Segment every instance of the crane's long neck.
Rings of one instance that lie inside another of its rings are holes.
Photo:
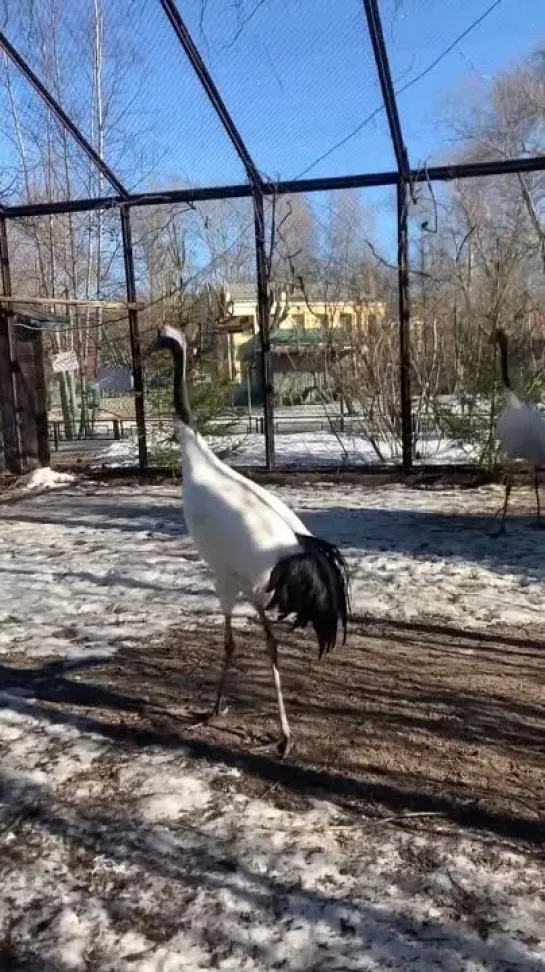
[[[174,383],[173,387],[174,395],[174,410],[176,416],[185,427],[193,428],[193,421],[187,388],[186,375],[186,359],[184,350],[181,347],[173,350],[174,376]]]
[[[508,352],[507,340],[505,339],[499,343],[500,357],[500,364],[502,381],[507,391],[511,391],[511,383],[509,371]]]

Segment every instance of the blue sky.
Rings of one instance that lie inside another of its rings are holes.
[[[232,0],[204,0],[206,11],[201,25],[202,0],[178,0],[179,8],[207,62],[259,168],[269,177],[295,178],[306,172],[314,176],[338,175],[395,168],[384,112],[319,163],[318,158],[347,136],[380,104],[381,98],[361,0],[244,0],[244,11],[257,10],[242,30]],[[121,25],[131,46],[125,93],[134,102],[124,122],[154,160],[143,178],[136,173],[133,156],[119,157],[112,148],[108,160],[119,168],[127,186],[140,189],[176,184],[219,184],[245,181],[245,173],[190,67],[157,0],[107,0],[107,16]],[[401,121],[412,164],[453,160],[458,149],[449,120],[451,102],[465,103],[470,86],[485,90],[492,77],[531,53],[545,38],[545,2],[541,0],[501,0],[485,20],[434,68],[399,99]],[[491,5],[492,0],[381,0],[380,6],[395,85],[404,85],[426,68]],[[362,194],[376,212],[377,233],[391,246],[395,195],[390,189]],[[78,71],[78,57],[71,57],[70,70]],[[83,10],[90,0],[77,0],[77,7]],[[317,212],[325,201],[317,199]]]
[[[384,112],[321,161],[317,159],[346,137],[382,103],[361,0],[243,0],[242,10],[256,12],[241,30],[234,0],[178,0],[179,6],[260,169],[269,177],[296,178],[306,171],[316,177],[394,168],[394,161]],[[107,0],[107,24],[127,32],[118,47],[130,45],[131,64],[125,79],[125,97],[134,102],[125,121],[154,160],[142,181],[130,157],[118,158],[112,141],[109,160],[122,168],[128,186],[150,187],[171,183],[220,184],[245,180],[243,169],[190,67],[157,0]],[[499,0],[493,12],[432,70],[398,99],[402,124],[412,164],[453,159],[457,150],[449,121],[450,101],[464,102],[469,83],[484,90],[491,77],[531,53],[545,38],[545,2],[541,0]],[[405,85],[434,61],[491,4],[493,0],[381,0],[380,6],[395,85]],[[68,55],[69,75],[85,71],[77,47]],[[74,0],[72,11],[84,12],[91,0]]]
[[[179,0],[179,7],[210,68],[260,170],[274,178],[295,178],[307,171],[316,177],[395,168],[386,119],[382,113],[320,163],[313,162],[357,127],[382,102],[361,0],[265,0],[237,37],[240,25],[228,0],[209,0],[201,30],[199,0]],[[434,68],[399,99],[401,121],[412,164],[453,160],[460,146],[455,142],[450,118],[452,102],[465,103],[470,87],[484,92],[493,76],[530,54],[545,37],[545,4],[540,0],[502,0],[493,11]],[[189,67],[169,25],[158,17],[156,7],[148,7],[142,27],[150,69],[150,86],[145,95],[146,107],[161,144],[162,158],[148,185],[175,180],[214,184],[245,181],[243,171]],[[426,68],[490,6],[491,0],[383,0],[380,6],[395,86],[404,85]],[[363,201],[375,211],[375,234],[391,257],[394,244],[395,191],[389,189],[362,193]],[[317,214],[322,214],[326,199],[315,197]],[[245,0],[248,12],[256,6],[256,0]]]
[[[202,33],[199,26],[200,0],[180,0],[180,7],[260,168],[271,177],[294,178],[312,165],[320,155],[351,132],[381,101],[361,0],[266,0],[235,40],[238,22],[227,0],[209,0]],[[545,36],[545,4],[540,0],[502,0],[489,16],[424,78],[399,99],[403,127],[412,162],[452,159],[456,151],[448,118],[451,98],[464,101],[468,83],[484,87],[494,74],[529,54]],[[173,174],[207,183],[235,181],[242,172],[202,96],[167,24],[161,24],[150,9],[147,30],[157,40],[151,50],[159,55],[160,69],[150,85],[148,108],[155,119],[164,118],[160,136],[167,152],[162,165]],[[490,5],[491,0],[384,0],[381,7],[394,79],[402,85],[423,70]],[[392,168],[394,163],[384,114],[309,171],[314,175],[343,174]],[[247,0],[246,9],[251,10],[257,0]]]

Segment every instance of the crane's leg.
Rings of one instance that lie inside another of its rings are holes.
[[[216,718],[226,715],[228,710],[224,700],[224,690],[228,672],[232,662],[235,646],[232,629],[231,614],[231,609],[224,611],[224,653],[221,672],[217,688],[215,704],[211,712],[206,713],[199,719],[191,724],[188,728],[194,729],[207,726]]]
[[[257,607],[258,614],[265,633],[267,649],[270,659],[274,684],[280,719],[282,733],[277,748],[279,753],[282,758],[286,757],[290,751],[292,738],[284,704],[279,670],[278,665],[278,648],[277,641],[272,631],[269,621],[261,607]]]
[[[536,499],[537,523],[537,528],[545,528],[545,523],[542,519],[541,514],[540,500],[539,487],[539,467],[534,467],[533,482]]]
[[[232,629],[232,617],[230,611],[224,615],[224,654],[221,673],[217,688],[216,701],[212,713],[212,717],[222,716],[226,714],[228,710],[224,700],[224,690],[228,672],[232,662],[235,646]]]
[[[506,531],[506,519],[510,495],[512,488],[512,473],[507,473],[504,478],[505,486],[505,494],[501,522],[496,535],[503,535]]]

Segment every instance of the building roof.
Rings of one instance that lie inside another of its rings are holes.
[[[343,285],[332,283],[319,281],[315,282],[308,282],[305,286],[304,292],[298,288],[293,289],[292,299],[304,302],[320,304],[347,304],[364,299],[364,295],[355,287],[351,287],[347,284]]]
[[[305,284],[305,292],[295,287],[291,293],[292,300],[297,302],[324,303],[343,304],[366,298],[356,287],[334,283],[316,281]],[[225,284],[223,289],[233,301],[252,301],[257,302],[257,283],[251,282],[235,282]]]
[[[22,325],[28,326],[34,329],[51,330],[69,326],[70,323],[68,318],[45,313],[38,310],[24,310],[14,309],[14,317],[19,320]]]
[[[224,291],[233,301],[257,301],[257,284],[254,282],[232,282],[224,285]]]
[[[341,329],[328,330],[316,328],[310,330],[278,329],[270,334],[270,340],[271,350],[279,352],[297,351],[334,345],[338,348],[348,347],[346,336]],[[260,353],[261,348],[259,335],[255,335],[252,339],[245,344],[242,351],[244,358],[251,358]]]

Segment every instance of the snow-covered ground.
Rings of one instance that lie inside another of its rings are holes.
[[[22,488],[26,491],[40,491],[52,489],[63,488],[75,482],[75,476],[69,473],[65,473],[51,469],[51,467],[40,467],[33,471],[26,480]]]
[[[306,813],[275,809],[266,792],[254,799],[237,791],[238,770],[197,762],[185,749],[131,748],[89,733],[81,723],[55,722],[32,696],[31,688],[0,688],[0,844],[0,968],[156,972],[215,968],[226,972],[378,970],[392,969],[545,972],[544,873],[539,859],[470,835],[409,835],[381,823],[344,817],[335,806],[318,802]],[[88,659],[151,637],[175,622],[197,623],[201,615],[220,617],[212,586],[184,529],[177,487],[112,487],[74,484],[0,506],[0,661],[8,673],[11,657]],[[316,484],[277,490],[317,532],[344,545],[353,575],[354,608],[357,613],[396,618],[426,617],[472,629],[502,624],[531,629],[545,620],[545,533],[531,529],[531,518],[512,517],[509,536],[494,540],[492,514],[501,503],[502,489],[425,491],[396,486],[377,489]]]
[[[365,436],[341,434],[336,435],[330,432],[283,433],[275,437],[276,462],[279,466],[287,468],[301,466],[334,467],[345,465],[373,465],[382,461]],[[446,440],[431,439],[421,445],[417,459],[432,464],[465,463],[471,462],[473,451],[469,446],[464,448]],[[242,439],[233,461],[244,466],[263,466],[265,462],[265,450],[264,435],[251,434]],[[393,450],[388,442],[381,440],[378,444],[384,462],[401,463],[401,454]],[[221,447],[221,438],[217,437],[211,444],[214,449]]]
[[[1,795],[4,809],[0,930],[6,931],[8,914],[17,917],[0,957],[0,966],[54,972],[94,969],[100,972],[193,972],[216,969],[226,972],[390,970],[447,970],[453,972],[544,972],[543,870],[531,856],[461,837],[408,836],[376,822],[343,818],[331,804],[317,802],[306,814],[281,811],[262,798],[251,799],[237,792],[237,770],[194,764],[182,750],[114,751],[99,738],[44,721],[26,704],[21,714],[8,698],[0,716],[3,758]],[[39,960],[23,964],[29,954]]]
[[[0,571],[0,651],[23,645],[31,656],[89,650],[111,651],[121,641],[150,634],[179,621],[180,617],[220,616],[210,579],[185,531],[178,487],[102,487],[69,486],[1,508]],[[359,614],[402,619],[424,617],[475,628],[503,622],[527,626],[544,620],[545,568],[545,532],[533,530],[531,517],[525,522],[514,516],[507,537],[493,538],[497,523],[491,516],[502,503],[502,487],[467,490],[425,491],[395,485],[373,489],[328,484],[298,488],[284,487],[277,492],[296,508],[314,531],[343,544],[352,573],[354,611]],[[513,493],[513,511],[524,490]],[[238,612],[245,615],[250,610],[242,604]]]
[[[367,438],[363,436],[341,434],[337,435],[329,432],[280,433],[275,439],[276,464],[283,468],[303,466],[310,467],[336,467],[346,465],[375,465],[381,461]],[[215,451],[232,450],[230,461],[235,465],[262,467],[265,462],[264,435],[253,433],[245,435],[226,437],[211,437],[210,444]],[[474,459],[474,451],[470,445],[463,447],[453,442],[431,439],[421,445],[417,460],[432,464],[466,464]],[[138,448],[136,439],[127,439],[111,443],[99,452],[96,458],[96,466],[124,468],[138,463]],[[393,452],[389,442],[383,441],[378,444],[384,462],[400,463],[400,454]],[[153,441],[150,446],[153,450]]]

